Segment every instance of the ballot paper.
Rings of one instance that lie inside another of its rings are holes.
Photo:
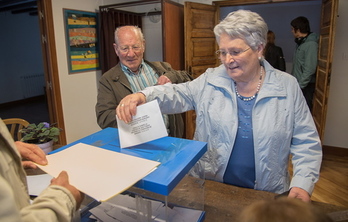
[[[37,164],[41,169],[56,178],[62,170],[67,171],[70,184],[74,186],[82,192],[99,201],[105,201],[114,196],[126,190],[155,169],[160,163],[158,162],[128,155],[81,143],[79,143],[63,150],[46,156],[48,163],[47,165],[43,166]]]
[[[160,110],[157,100],[155,100],[144,104],[137,107],[137,114],[133,117],[132,121],[128,124],[121,120],[116,117],[118,125],[119,134],[120,140],[120,147],[123,148],[129,147],[144,143],[167,136],[168,136],[168,133],[164,123],[163,116]]]

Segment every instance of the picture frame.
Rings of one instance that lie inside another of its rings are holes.
[[[98,40],[97,13],[90,12],[84,11],[67,9],[63,9],[64,17],[65,30],[67,50],[68,68],[69,66],[69,74],[79,73],[82,72],[96,70],[100,69],[99,53]]]

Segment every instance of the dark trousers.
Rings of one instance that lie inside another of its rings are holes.
[[[309,83],[306,87],[302,89],[303,94],[306,100],[307,104],[309,107],[310,111],[312,111],[313,103],[313,99],[315,88],[315,83]]]

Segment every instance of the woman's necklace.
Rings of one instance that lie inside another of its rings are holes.
[[[263,73],[263,69],[261,65],[260,75],[259,82],[256,89],[256,93],[253,96],[249,97],[244,97],[239,94],[237,87],[237,83],[234,81],[235,88],[237,97],[242,100],[245,101],[249,101],[255,99],[260,89],[262,80]]]

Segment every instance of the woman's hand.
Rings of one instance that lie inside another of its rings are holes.
[[[301,199],[302,201],[307,202],[311,202],[311,200],[310,196],[307,191],[304,190],[298,187],[292,187],[289,193],[288,197],[293,198]]]
[[[34,162],[41,165],[47,165],[48,161],[47,163],[46,155],[42,149],[38,146],[34,144],[24,143],[25,142],[16,141],[15,144],[21,156],[24,160],[23,162],[22,160],[22,164],[24,168],[31,168],[35,169],[38,167],[32,162]]]
[[[116,114],[119,119],[124,121],[125,123],[129,123],[132,119],[133,116],[136,115],[136,110],[137,106],[145,103],[146,102],[146,98],[144,94],[142,93],[134,93],[123,98],[120,102],[116,109]]]

